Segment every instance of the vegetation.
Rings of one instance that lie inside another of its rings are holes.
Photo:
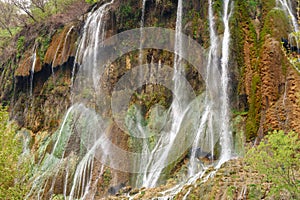
[[[286,134],[282,131],[275,131],[270,133],[265,138],[256,148],[252,148],[246,155],[246,160],[250,163],[251,167],[258,171],[260,173],[266,175],[266,181],[272,183],[271,191],[270,195],[278,199],[283,192],[288,192],[292,199],[300,199],[300,178],[299,174],[300,166],[300,142],[298,133],[292,132]]]
[[[93,4],[97,2],[97,0],[85,0],[86,3]]]
[[[0,172],[1,176],[0,183],[0,199],[23,199],[26,192],[26,188],[24,183],[24,179],[26,172],[26,168],[27,170],[26,164],[19,162],[19,156],[22,151],[22,145],[20,141],[16,137],[16,128],[13,124],[8,121],[9,118],[8,113],[5,108],[0,108],[0,134],[1,138],[0,145]]]
[[[247,121],[246,124],[246,138],[248,141],[256,136],[258,129],[260,121],[260,117],[261,99],[259,95],[257,95],[261,81],[260,76],[257,74],[255,74],[252,79],[251,92],[250,96],[250,100],[249,104],[250,104]]]

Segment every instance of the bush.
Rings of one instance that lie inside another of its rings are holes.
[[[86,3],[93,4],[97,2],[97,0],[85,0]]]
[[[0,138],[1,136],[0,145],[0,172],[1,176],[0,181],[0,199],[23,199],[26,192],[25,188],[24,179],[26,172],[26,167],[25,163],[19,163],[19,156],[22,152],[22,145],[20,141],[15,137],[16,133],[16,126],[9,122],[9,116],[7,111],[0,106]]]
[[[286,134],[282,131],[274,131],[273,133],[269,133],[261,143],[257,147],[252,149],[248,152],[246,156],[246,160],[250,165],[252,167],[262,174],[265,174],[267,181],[272,183],[271,191],[270,195],[274,195],[276,198],[281,195],[282,192],[289,192],[289,193],[293,199],[300,199],[300,179],[299,175],[300,163],[300,142],[298,133],[292,132]]]

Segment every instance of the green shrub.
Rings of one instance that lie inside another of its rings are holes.
[[[85,0],[86,3],[93,4],[97,2],[97,0]]]
[[[20,163],[19,156],[22,151],[22,145],[19,139],[15,138],[16,132],[16,128],[13,124],[9,122],[9,115],[5,108],[0,107],[0,138],[1,136],[0,145],[0,172],[1,176],[0,181],[0,199],[23,199],[26,192],[24,181],[24,178],[26,174],[26,168],[27,168],[25,163]]]
[[[22,53],[23,52],[25,47],[24,48],[25,42],[25,36],[20,36],[17,41],[17,57],[20,57]]]
[[[282,131],[274,131],[273,133],[269,133],[261,143],[257,147],[252,149],[248,152],[246,156],[246,160],[250,165],[250,166],[256,170],[261,174],[266,174],[266,181],[272,183],[271,191],[270,194],[272,198],[279,198],[282,192],[289,192],[289,193],[293,199],[300,199],[300,179],[299,175],[300,163],[300,142],[298,133],[292,132],[286,134]]]

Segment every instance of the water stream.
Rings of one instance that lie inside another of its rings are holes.
[[[32,64],[30,72],[30,97],[34,96],[33,95],[33,85],[34,77],[35,69],[37,58],[37,48],[35,44],[34,49],[34,51],[32,57],[31,56]]]
[[[292,5],[290,1],[291,0],[277,0],[277,4],[279,2],[284,10],[287,14],[288,15],[290,20],[291,20],[294,31],[294,32],[298,32],[299,31],[299,27],[297,19],[293,13],[293,10]]]

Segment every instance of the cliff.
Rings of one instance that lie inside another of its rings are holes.
[[[69,21],[51,20],[30,25],[22,30],[15,37],[10,44],[14,51],[2,53],[0,60],[0,102],[4,105],[8,105],[11,119],[16,120],[20,127],[30,130],[33,138],[32,147],[36,160],[43,160],[45,155],[52,152],[55,146],[53,141],[46,144],[46,150],[42,155],[36,152],[45,144],[41,144],[42,138],[55,137],[64,121],[64,117],[76,98],[84,99],[97,112],[107,105],[96,103],[104,99],[94,97],[99,93],[107,94],[107,98],[111,98],[119,80],[131,70],[140,63],[140,53],[144,64],[159,63],[170,66],[174,64],[174,54],[166,50],[152,49],[134,50],[116,59],[104,70],[102,79],[97,83],[105,88],[100,91],[90,91],[89,87],[81,94],[72,96],[81,85],[73,85],[75,79],[81,80],[78,72],[81,66],[82,58],[78,57],[79,42],[85,31],[85,21],[93,12],[109,1],[100,1],[93,5],[82,15],[75,16]],[[256,144],[270,131],[274,130],[295,131],[300,133],[300,76],[296,66],[292,64],[290,60],[299,58],[299,52],[290,52],[284,47],[280,39],[287,38],[294,30],[287,13],[278,7],[275,0],[267,1],[250,1],[256,3],[251,5],[248,1],[232,1],[232,9],[229,23],[231,35],[229,47],[229,85],[228,92],[230,107],[230,121],[233,128],[232,132],[235,140],[239,137],[242,142]],[[105,21],[103,40],[125,31],[140,27],[142,14],[142,1],[126,0],[115,0],[101,19]],[[211,44],[210,35],[208,2],[191,0],[183,4],[182,32],[200,44],[207,56]],[[157,104],[163,105],[166,110],[171,106],[173,100],[172,91],[158,84],[149,84],[140,87],[131,97],[130,102],[139,106],[147,122],[151,124],[151,116],[155,115],[152,107]],[[176,26],[177,7],[178,1],[164,0],[149,0],[145,2],[144,27],[161,27],[175,30]],[[107,194],[107,190],[116,184],[123,183],[133,185],[137,178],[129,172],[122,172],[114,169],[105,171],[96,187],[98,189],[97,198]],[[107,133],[112,142],[126,150],[141,149],[140,143],[134,143],[131,135],[127,135],[114,121],[109,127]],[[186,60],[184,64],[185,77],[193,90],[197,95],[202,94],[205,89],[206,78]],[[222,1],[216,0],[213,5],[216,32],[219,38],[224,38],[224,26],[222,20]],[[188,151],[183,156],[172,163],[171,167],[163,172],[166,179],[170,178],[175,172],[180,171],[181,166],[187,157]],[[75,137],[67,143],[68,149],[65,158],[74,152],[82,152],[71,144],[78,142]],[[61,179],[55,181],[54,194],[63,194]],[[126,91],[116,91],[120,102],[125,102]],[[217,59],[221,64],[221,45],[217,49]],[[132,74],[132,81],[125,84],[134,85],[138,75]],[[223,199],[219,191],[225,186],[220,183],[216,198]],[[294,0],[292,4],[294,9],[299,6],[298,1]],[[111,116],[113,111],[109,110],[102,116]],[[237,189],[235,193],[243,193],[242,186]],[[45,185],[45,197],[49,189],[50,185]],[[65,171],[61,170],[60,177],[66,176]],[[240,167],[240,162],[236,168],[246,174]],[[183,195],[179,193],[177,198],[181,199]],[[68,186],[69,194],[72,186]],[[184,188],[185,194],[189,188]],[[95,161],[97,167],[101,165]],[[160,182],[165,184],[165,179]],[[234,199],[239,199],[237,194]],[[98,177],[92,177],[93,181]],[[218,149],[216,154],[220,154]]]

